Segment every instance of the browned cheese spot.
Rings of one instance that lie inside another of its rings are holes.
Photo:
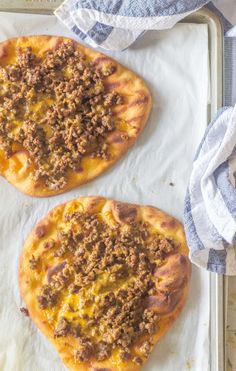
[[[177,228],[179,223],[174,219],[172,218],[170,219],[169,219],[165,221],[164,220],[161,224],[161,228],[170,229],[175,229]]]
[[[108,141],[109,144],[117,144],[122,143],[126,141],[128,141],[129,137],[126,133],[119,131],[115,131],[115,132],[110,134]]]
[[[109,57],[105,56],[101,56],[97,58],[96,58],[94,62],[95,65],[103,64],[105,62],[111,62],[111,59]]]
[[[134,101],[130,103],[130,107],[139,106],[144,104],[148,102],[149,99],[147,95],[146,94],[142,94],[142,96],[140,93],[140,97],[135,100]]]
[[[0,49],[0,58],[3,58],[7,56],[7,48],[5,46],[1,46]]]
[[[114,209],[115,215],[116,217],[117,215],[118,220],[122,222],[129,223],[135,220],[137,215],[137,208],[134,206],[129,204],[121,203],[115,203]]]
[[[102,197],[91,197],[91,199],[90,199],[88,204],[87,205],[87,210],[89,213],[96,212],[99,206],[104,200]]]
[[[116,89],[123,85],[124,85],[125,79],[124,81],[118,80],[120,81],[116,81],[106,82],[105,85],[108,90],[111,90]]]
[[[136,116],[130,119],[126,120],[126,123],[129,123],[127,124],[135,122],[140,121],[143,119],[143,115],[138,115],[140,116]]]

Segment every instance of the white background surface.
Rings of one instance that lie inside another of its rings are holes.
[[[129,49],[121,53],[112,53],[116,58],[145,78],[152,92],[153,98],[153,111],[147,126],[139,140],[126,156],[109,171],[90,183],[66,194],[52,198],[36,199],[24,196],[7,183],[4,179],[0,178],[0,312],[1,319],[0,340],[0,371],[60,371],[64,369],[56,353],[28,318],[24,317],[19,310],[23,304],[19,298],[17,276],[18,258],[25,238],[37,221],[53,206],[80,195],[94,195],[98,194],[124,201],[155,205],[181,219],[185,193],[193,157],[207,123],[208,61],[207,30],[206,25],[192,25],[178,24],[174,29],[160,32],[148,32]],[[209,355],[208,333],[209,325],[209,298],[208,273],[194,268],[189,298],[181,316],[155,349],[144,371],[182,371],[186,370],[199,371],[208,371]],[[0,40],[19,35],[37,33],[71,35],[53,16],[33,16],[1,13],[0,18]],[[171,181],[175,186],[170,186]]]

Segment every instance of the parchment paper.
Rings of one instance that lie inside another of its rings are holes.
[[[0,371],[60,371],[64,369],[54,349],[32,323],[30,319],[23,316],[19,309],[23,304],[19,298],[17,278],[18,258],[26,237],[36,222],[54,206],[80,195],[102,195],[124,201],[155,205],[181,219],[186,188],[194,154],[207,124],[208,64],[207,25],[178,24],[174,29],[160,32],[148,32],[129,49],[121,53],[113,53],[116,58],[145,78],[152,92],[153,98],[153,111],[147,126],[139,140],[126,156],[109,171],[90,183],[66,194],[52,198],[38,199],[25,196],[16,190],[1,178],[0,183],[0,307],[1,318],[0,339]],[[169,332],[156,347],[144,371],[181,371],[186,370],[207,371],[209,360],[209,273],[193,268],[191,288],[187,303],[180,317]],[[69,32],[52,16],[21,15],[2,13],[0,17],[0,39],[27,34],[57,34],[71,36]]]

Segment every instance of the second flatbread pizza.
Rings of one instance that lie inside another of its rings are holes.
[[[87,182],[102,173],[117,161],[135,141],[145,125],[151,109],[151,95],[143,80],[114,60],[98,52],[83,46],[70,39],[53,36],[33,36],[10,39],[0,44],[0,174],[21,191],[32,196],[48,196],[58,194]]]

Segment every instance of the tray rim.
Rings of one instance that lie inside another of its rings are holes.
[[[182,20],[182,22],[204,23],[208,24],[209,46],[210,84],[210,102],[208,106],[208,118],[209,122],[213,119],[217,111],[223,104],[223,49],[224,43],[223,28],[219,17],[213,12],[204,6],[203,8],[194,13]],[[227,307],[227,296],[228,278],[225,276],[213,273],[209,273],[210,287],[210,329],[209,333],[210,339],[210,371],[227,371],[226,360],[226,329]]]
[[[11,1],[7,0],[0,0],[0,11],[7,12],[28,13],[49,15],[52,14],[57,7],[60,6],[63,1],[64,0],[15,0]]]

